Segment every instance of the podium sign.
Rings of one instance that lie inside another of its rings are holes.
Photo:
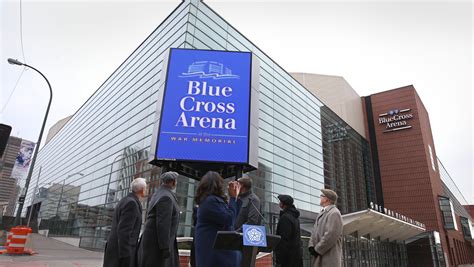
[[[262,247],[267,247],[266,232],[266,230],[264,226],[254,225],[248,225],[244,224],[243,227],[243,245],[245,246]]]

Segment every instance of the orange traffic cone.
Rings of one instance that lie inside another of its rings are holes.
[[[7,247],[7,253],[10,254],[25,254],[25,246],[28,236],[32,231],[32,229],[28,227],[20,226],[16,226],[11,229],[11,233],[12,233],[11,239]]]

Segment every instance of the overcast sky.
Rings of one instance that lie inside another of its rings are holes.
[[[208,0],[209,5],[255,44],[289,72],[303,72],[343,76],[361,96],[413,84],[428,110],[437,154],[469,202],[474,203],[473,164],[473,51],[473,6],[470,1],[456,2],[436,2],[424,1],[413,3],[406,1],[391,2],[387,1],[368,2],[354,1],[308,2],[236,1]],[[128,56],[162,21],[181,1],[50,1],[26,0],[22,2],[24,58],[22,52],[20,38],[20,1],[2,0],[0,4],[1,11],[0,121],[13,126],[12,134],[36,142],[48,100],[48,89],[43,79],[31,70],[25,71],[15,91],[14,87],[22,68],[6,64],[7,57],[17,58],[39,68],[48,78],[53,86],[54,96],[47,128],[62,118],[74,113]]]

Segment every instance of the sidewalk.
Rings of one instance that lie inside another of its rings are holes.
[[[103,262],[103,253],[90,251],[75,247],[65,243],[49,238],[37,234],[33,234],[29,237],[31,238],[27,246],[37,252],[38,254],[31,256],[23,256],[0,255],[0,267],[101,267]]]

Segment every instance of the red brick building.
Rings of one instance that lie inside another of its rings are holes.
[[[435,231],[439,233],[442,248],[446,263],[456,266],[461,264],[474,263],[474,243],[465,232],[462,223],[468,220],[472,222],[472,218],[453,195],[442,181],[430,125],[429,115],[414,87],[410,86],[395,89],[363,97],[364,109],[366,117],[366,135],[371,145],[374,168],[374,173],[377,195],[377,202],[386,208],[403,214],[425,224],[428,231]]]
[[[465,207],[468,211],[470,215],[470,216],[474,218],[474,205],[466,205]]]

